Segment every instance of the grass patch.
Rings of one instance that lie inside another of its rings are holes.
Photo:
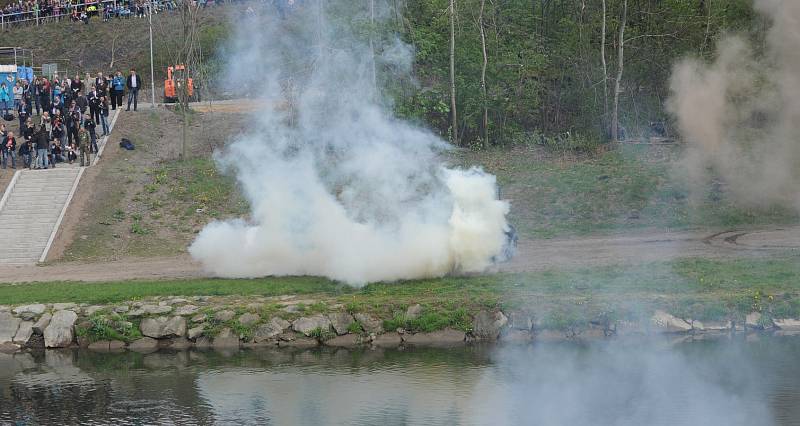
[[[538,148],[518,147],[511,149],[492,149],[479,152],[458,151],[451,160],[462,167],[480,163],[489,172],[496,175],[501,186],[502,196],[512,201],[510,219],[522,235],[546,238],[557,236],[602,233],[640,228],[682,229],[696,227],[725,227],[799,222],[800,215],[791,209],[772,206],[753,208],[742,208],[725,192],[711,186],[703,196],[691,198],[689,186],[675,170],[682,147],[667,147],[655,152],[648,147],[622,146],[615,150],[599,154],[568,157],[553,154]]]
[[[357,290],[322,278],[304,277],[288,277],[245,280],[205,279],[109,282],[105,283],[57,282],[29,284],[0,284],[0,300],[9,305],[38,302],[82,302],[96,304],[139,299],[149,296],[240,295],[275,296],[289,294],[301,294],[327,301],[296,306],[302,312],[293,315],[307,315],[329,311],[332,304],[343,304],[349,312],[363,312],[389,319],[384,325],[387,330],[402,328],[412,331],[431,331],[447,327],[468,330],[474,313],[482,309],[524,310],[536,313],[539,323],[553,328],[566,329],[599,319],[640,318],[657,309],[664,309],[678,316],[706,321],[739,318],[754,310],[776,318],[791,317],[800,319],[800,255],[779,258],[723,260],[686,259],[635,266],[613,266],[572,270],[557,270],[518,274],[501,274],[470,277],[451,277],[390,283],[374,283]],[[425,306],[420,316],[412,321],[404,317],[405,308],[417,303]],[[266,304],[261,310],[264,318],[280,311],[281,304]],[[236,323],[220,324],[236,330]]]
[[[88,328],[80,325],[76,326],[76,335],[88,338],[90,342],[116,340],[126,342],[132,342],[142,337],[138,324],[129,320],[124,314],[109,313],[100,311],[95,313],[88,318]]]

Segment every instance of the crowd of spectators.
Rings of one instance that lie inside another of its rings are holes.
[[[3,25],[15,25],[23,23],[30,23],[39,24],[54,20],[69,19],[87,24],[93,16],[101,17],[104,22],[116,18],[145,17],[151,5],[155,14],[161,11],[175,9],[179,0],[17,0],[0,9]]]
[[[82,79],[79,75],[72,77],[36,77],[32,83],[22,79],[12,84],[0,83],[0,107],[4,120],[19,124],[16,133],[11,129],[12,125],[0,124],[2,168],[8,167],[8,162],[15,169],[19,158],[23,167],[48,169],[64,162],[71,164],[79,160],[81,166],[90,165],[90,156],[98,151],[98,132],[102,131],[101,137],[109,133],[109,111],[122,108],[124,94],[128,93],[127,108],[137,108],[138,91],[143,85],[141,77],[132,69],[126,78],[120,71],[113,75],[105,75],[101,72],[94,77],[87,73]]]

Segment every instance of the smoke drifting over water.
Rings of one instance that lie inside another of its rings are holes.
[[[436,157],[447,145],[431,133],[393,117],[380,102],[373,80],[373,57],[368,41],[350,32],[364,24],[364,16],[330,19],[314,4],[293,8],[282,17],[278,10],[238,22],[238,35],[230,51],[229,72],[238,86],[245,85],[269,104],[253,116],[250,127],[217,158],[220,166],[234,172],[252,208],[251,218],[210,223],[188,250],[212,274],[229,277],[252,277],[268,275],[319,275],[357,285],[369,282],[439,276],[452,272],[482,272],[503,253],[509,204],[498,199],[495,178],[478,169],[462,170],[448,169]],[[409,73],[413,52],[395,39],[376,48],[375,65],[384,75]]]
[[[676,65],[671,82],[672,95],[667,107],[676,118],[681,133],[690,145],[685,167],[692,181],[701,185],[708,182],[709,168],[727,183],[732,194],[740,201],[750,205],[780,205],[793,207],[800,211],[800,72],[800,31],[800,1],[756,0],[754,7],[772,23],[766,39],[766,51],[756,54],[748,42],[737,36],[726,37],[719,41],[717,59],[710,65],[691,58]]]

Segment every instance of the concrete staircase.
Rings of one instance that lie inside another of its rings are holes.
[[[55,233],[56,227],[62,217],[68,201],[72,196],[82,171],[79,167],[61,167],[56,169],[40,170],[27,170],[19,171],[9,186],[9,190],[0,204],[0,264],[29,264],[39,262]]]
[[[62,164],[57,167],[44,170],[20,170],[15,173],[0,201],[0,265],[31,264],[44,261],[78,185],[85,168],[77,166],[77,162],[72,165]],[[98,139],[99,154],[91,157],[93,166],[101,159],[109,136]],[[120,112],[118,109],[109,123],[112,131]]]

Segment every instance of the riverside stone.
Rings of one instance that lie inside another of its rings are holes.
[[[13,312],[18,315],[29,314],[36,316],[43,314],[46,309],[46,305],[42,304],[33,304],[27,305],[19,306],[13,309]]]
[[[312,348],[320,345],[319,341],[316,339],[305,337],[301,337],[296,339],[288,340],[284,340],[278,341],[278,346],[280,347],[302,349]]]
[[[235,315],[235,312],[230,310],[222,310],[217,312],[216,312],[214,316],[216,320],[221,322],[225,322],[229,321],[233,319]]]
[[[372,342],[373,346],[384,348],[392,348],[397,347],[401,345],[403,341],[401,335],[395,332],[391,332],[382,334],[375,337]]]
[[[291,326],[291,323],[279,317],[273,317],[270,321],[257,327],[254,333],[254,341],[257,343],[271,339],[281,334]]]
[[[354,316],[357,321],[361,324],[363,329],[368,333],[374,333],[378,334],[383,332],[382,321],[368,314],[356,313]]]
[[[186,319],[177,315],[172,317],[167,317],[147,318],[143,320],[140,325],[140,330],[144,336],[155,338],[157,339],[162,338],[184,336],[186,333]]]
[[[787,331],[800,331],[800,320],[796,319],[777,319],[773,321],[777,327],[782,330]]]
[[[303,317],[299,318],[292,323],[292,329],[305,335],[310,336],[312,332],[318,328],[325,332],[329,331],[331,327],[331,323],[329,319],[323,315],[318,314],[310,317]]]
[[[493,341],[499,337],[501,332],[508,322],[508,318],[501,312],[490,313],[487,311],[480,311],[475,317],[473,324],[473,334],[478,338]]]
[[[455,346],[463,343],[465,339],[465,334],[463,332],[447,328],[445,329],[428,333],[418,333],[411,335],[406,335],[402,338],[406,344],[418,346]]]
[[[129,312],[130,309],[128,305],[118,305],[120,306],[116,306],[113,308],[113,312],[120,314]]]
[[[753,312],[748,314],[745,321],[746,327],[753,329],[764,329],[766,325],[766,328],[771,328],[771,325],[765,323],[769,321],[762,321],[762,315],[758,312]]]
[[[74,325],[78,317],[75,312],[68,310],[56,311],[53,315],[49,324],[43,332],[46,348],[57,348],[66,347],[72,344],[74,337]]]
[[[188,330],[187,335],[188,339],[193,340],[194,340],[201,336],[204,330],[204,326],[197,326],[199,327],[195,327]]]
[[[354,334],[347,334],[345,335],[337,336],[324,342],[323,341],[324,345],[334,347],[351,347],[359,345],[361,341],[361,336]]]
[[[346,312],[337,312],[328,314],[327,316],[331,323],[337,335],[344,335],[348,333],[348,329],[351,324],[355,322],[353,316]]]
[[[191,321],[195,323],[197,323],[205,321],[207,318],[208,317],[204,314],[198,314],[191,318]]]
[[[658,309],[651,318],[651,325],[655,328],[657,332],[668,333],[675,333],[688,332],[692,330],[692,325],[688,322],[682,319],[676,317]]]
[[[78,308],[78,305],[74,303],[54,303],[53,305],[53,309],[54,311],[65,310],[74,310]]]
[[[226,327],[221,329],[217,336],[213,340],[212,346],[216,349],[221,349],[238,348],[240,344],[239,336],[235,335],[231,329]]]
[[[20,324],[21,320],[18,318],[7,312],[0,312],[0,343],[11,342],[16,334]]]
[[[163,305],[144,305],[141,309],[147,314],[155,315],[164,314],[171,312],[173,308],[171,306]]]
[[[124,349],[125,345],[123,342],[117,341],[99,341],[91,343],[86,347],[90,350],[96,352],[108,352],[112,351],[111,346],[113,342],[114,345],[114,351],[118,351]]]
[[[34,323],[33,321],[21,321],[18,329],[12,342],[23,346],[27,344],[29,340],[33,333],[32,327]]]
[[[137,352],[146,353],[154,352],[158,346],[158,340],[148,337],[143,337],[131,343],[128,347],[129,350]]]
[[[88,307],[84,309],[84,313],[86,316],[90,316],[99,311],[104,309],[106,307],[94,305]]]
[[[534,325],[534,318],[530,315],[524,313],[518,312],[513,312],[509,314],[509,328],[519,330],[525,330],[529,331],[533,329]]]
[[[32,327],[33,333],[37,335],[42,335],[45,329],[49,324],[53,316],[49,313],[44,313]]]
[[[407,320],[414,320],[418,318],[421,314],[423,309],[421,305],[420,304],[416,304],[409,307],[408,308],[406,312],[405,317]]]
[[[238,320],[241,325],[245,326],[249,326],[256,323],[261,319],[260,315],[252,313],[246,313],[242,315],[241,315]]]
[[[175,315],[184,316],[192,315],[196,313],[197,312],[199,308],[197,306],[193,305],[185,305],[178,307],[175,312]]]

